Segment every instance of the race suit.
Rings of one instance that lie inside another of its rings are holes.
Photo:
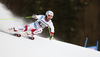
[[[23,28],[15,28],[15,30],[19,31],[17,30],[30,31],[31,30],[33,35],[34,35],[42,33],[42,32],[44,28],[49,26],[51,29],[51,34],[54,34],[54,26],[52,21],[51,20],[47,21],[45,16],[43,15],[37,15],[35,19],[38,19],[36,21],[32,23],[27,25]]]

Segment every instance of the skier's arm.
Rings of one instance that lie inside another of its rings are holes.
[[[54,27],[52,22],[48,27],[50,35],[50,40],[52,40],[54,36]],[[51,29],[51,30],[50,31],[50,29]]]
[[[34,14],[33,13],[32,18],[37,19],[37,15]]]
[[[40,19],[44,16],[42,15],[36,15],[34,14],[33,13],[32,18],[36,19]]]

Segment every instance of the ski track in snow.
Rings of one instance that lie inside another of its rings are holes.
[[[61,42],[56,40],[52,40],[52,41],[47,38],[48,39],[42,38],[44,37],[35,36],[35,40],[32,40],[22,37],[19,38],[2,32],[0,32],[0,57],[100,57],[100,52],[98,51],[93,50],[86,48],[75,45],[69,43]],[[7,32],[7,29],[10,27],[14,27],[19,26],[17,27],[25,25],[23,20],[19,19],[15,19],[13,20],[0,20],[0,30],[3,31]],[[0,5],[0,19],[11,18],[15,18],[17,17],[13,15],[15,14],[12,14],[10,10],[8,10],[1,2]]]

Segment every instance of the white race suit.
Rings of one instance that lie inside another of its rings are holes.
[[[52,21],[51,20],[47,21],[46,18],[46,16],[44,15],[36,15],[36,18],[34,19],[38,19],[36,21],[32,23],[25,26],[26,27],[19,28],[15,27],[15,30],[20,31],[20,30],[23,31],[32,31],[33,35],[39,34],[42,33],[42,32],[44,28],[49,26],[51,29],[51,34],[54,34],[54,26]]]

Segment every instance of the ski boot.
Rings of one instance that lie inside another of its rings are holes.
[[[18,32],[17,31],[17,29],[16,31],[14,27],[12,28],[7,29],[10,31]]]
[[[25,33],[25,35],[29,36],[28,37],[29,39],[34,40],[33,34],[32,31],[29,31]],[[27,35],[32,35],[30,36]]]

